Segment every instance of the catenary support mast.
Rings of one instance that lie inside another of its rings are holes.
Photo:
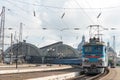
[[[0,26],[0,42],[1,54],[2,59],[3,61],[3,57],[4,47],[4,31],[5,27],[4,29],[5,25],[5,7],[3,5],[2,10],[0,14],[1,19]]]

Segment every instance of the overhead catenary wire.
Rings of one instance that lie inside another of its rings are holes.
[[[101,8],[100,8],[100,12],[98,14],[96,18],[97,18],[97,22],[99,22],[100,23],[98,19],[99,19],[102,13]],[[88,6],[89,6],[89,8],[92,8],[92,7],[87,0],[84,1],[87,3]],[[98,24],[98,23],[97,24]]]
[[[59,21],[63,24],[60,24],[68,28],[70,26],[63,21],[63,20],[64,19],[60,17],[63,17],[61,15],[57,14],[53,16],[56,17],[57,17],[58,21]],[[61,14],[63,15],[64,14],[63,18],[65,15],[66,15],[66,13],[65,9],[63,10],[58,10],[63,13]],[[52,12],[54,11],[50,9],[52,8],[49,8],[45,7],[46,9],[51,11]],[[62,27],[56,24],[54,24],[58,26],[55,26],[59,28]]]
[[[53,6],[40,4],[30,3],[23,1],[15,0],[15,2],[22,3],[22,4],[31,5],[38,6],[51,8],[60,9],[89,9],[87,10],[91,9],[89,10],[94,9],[101,9],[99,8],[103,9],[107,9],[120,8],[120,5],[107,7],[99,7],[97,8],[93,7],[95,8],[90,7],[92,8],[88,7],[90,8],[84,7],[75,7],[77,8],[69,7],[65,7]],[[8,0],[6,1],[10,1],[12,0]]]
[[[21,3],[32,5],[31,3],[28,3],[29,2],[17,1]],[[17,7],[20,8],[22,11],[24,11],[28,13],[26,10],[20,7]],[[93,9],[93,8],[82,8],[82,9]],[[46,8],[49,8],[50,9],[52,7],[46,6]],[[36,13],[34,14],[34,17],[36,17]],[[69,9],[74,9],[74,8],[69,8]],[[64,8],[64,10],[68,8]],[[94,8],[94,9],[98,9],[98,8]],[[9,0],[6,0],[10,2]],[[44,4],[43,7],[45,7]],[[60,8],[63,8],[63,7],[60,7]],[[17,6],[16,4],[15,6]],[[81,9],[81,7],[79,9]],[[35,6],[36,6],[36,5]],[[42,6],[42,5],[41,5]],[[77,8],[76,9],[77,9]]]
[[[17,7],[23,11],[27,13],[29,12],[24,9],[25,8],[20,7],[17,5],[13,3],[10,2],[12,1],[8,0],[4,0],[7,1],[9,3],[15,5],[13,6]],[[18,2],[23,3],[25,1],[21,1],[18,0],[14,2]],[[34,10],[33,14],[34,12],[34,17],[36,17],[36,12]],[[93,8],[89,7],[91,8],[82,8],[82,9],[93,9]],[[31,3],[25,2],[24,5],[25,3],[31,5],[33,4]],[[59,7],[62,8],[65,10],[67,9],[67,8]],[[45,7],[49,9],[51,8],[49,7]],[[70,9],[75,9],[73,8],[68,8]],[[95,8],[94,9],[98,9],[99,8]],[[99,9],[103,9],[105,8],[101,8]],[[80,8],[78,9],[81,9],[81,6]],[[77,8],[76,7],[76,9],[77,9]],[[22,15],[22,17],[23,17],[23,16]]]
[[[102,13],[102,9],[101,8],[97,10],[99,10],[97,17],[96,15],[96,18],[98,23],[96,24],[100,24],[100,21],[98,19],[101,17]],[[89,8],[93,8],[92,7],[87,0],[85,0],[87,4],[89,7]],[[103,29],[105,28],[103,26],[99,26]]]
[[[21,7],[20,7],[12,2],[8,0],[5,0],[9,3],[14,5],[13,6],[17,7],[18,8],[28,14],[29,14],[29,11],[27,11]],[[36,11],[34,10],[33,9],[33,14],[34,18],[38,19],[36,15]],[[20,16],[21,15],[14,12],[15,14]],[[67,26],[69,26],[67,24],[63,23],[63,20],[62,23]],[[48,25],[50,24],[48,22],[44,22]],[[22,16],[23,18],[29,20],[27,18]],[[59,27],[59,25],[55,25],[58,27]],[[49,9],[47,7],[44,8]],[[12,12],[13,12],[13,11],[12,10]]]
[[[82,9],[83,13],[85,13],[85,14],[94,25],[94,22],[91,18],[85,11],[83,8],[81,8],[80,4],[76,1],[78,0],[74,0],[77,5]]]
[[[24,16],[22,16],[14,11],[13,10],[6,7],[6,9],[9,9],[9,12],[11,12],[16,15],[19,16],[23,17],[22,18],[27,20],[28,21],[32,22],[32,20],[27,18]],[[35,18],[36,19],[41,20],[36,16],[36,12],[35,14],[33,13],[34,16],[31,15],[31,17]],[[17,7],[18,8],[21,10],[23,9],[19,7],[19,6],[12,4],[14,3],[7,2],[14,5],[12,6],[16,6],[14,7],[18,6]],[[47,23],[49,22],[44,21],[46,25],[44,25],[45,26],[50,25],[54,25],[52,24]],[[56,24],[55,26],[60,27],[60,26]],[[44,26],[43,25],[39,25],[42,27]],[[26,10],[25,12],[27,13]]]
[[[41,5],[36,4],[33,6],[41,6],[51,9],[49,8],[62,9],[81,9],[81,6],[80,8],[67,8],[63,7],[65,8],[61,7],[57,8],[56,6],[56,8],[54,7]],[[26,4],[32,5],[34,4],[26,2],[22,1],[19,1],[17,0],[18,2]],[[107,9],[107,7],[103,8],[82,8],[83,9]],[[108,9],[113,8],[118,8],[120,6],[116,6],[112,7],[108,7]],[[26,10],[20,7],[17,8],[19,8],[23,11],[27,12],[28,13]],[[11,2],[8,0],[7,0],[7,1]],[[15,5],[16,7],[18,6],[16,5]]]
[[[16,1],[14,2],[19,2],[19,3],[29,4],[29,5],[33,5],[33,3],[29,3],[24,1],[19,1],[19,0]],[[17,5],[13,5],[19,8],[19,9],[21,9],[22,11],[24,11],[28,13],[29,12],[22,8]],[[80,7],[78,9],[92,9],[92,8],[82,8],[82,7]],[[67,7],[66,8],[60,7],[58,8],[59,9],[59,8],[63,8],[65,10],[67,9]],[[47,6],[46,8],[49,8],[50,9],[51,7],[49,7]],[[5,0],[5,1],[9,1],[10,2],[10,0]],[[74,9],[74,8],[69,8],[69,9]],[[95,9],[98,9],[98,8],[95,8]],[[37,4],[35,6],[39,4]],[[44,4],[43,7],[44,7]],[[37,14],[35,13],[35,14]],[[13,4],[13,3],[12,3]],[[41,5],[42,6],[42,5]],[[76,8],[77,9],[77,8]]]
[[[22,16],[19,14],[15,12],[12,9],[9,9],[9,12],[13,13],[14,15],[21,16],[21,18],[25,19],[26,20],[32,22],[32,20],[31,19],[29,19],[24,16]],[[7,6],[6,9],[8,9]],[[35,18],[35,19],[38,19],[38,18]],[[34,18],[34,17],[33,18]],[[36,23],[37,23],[37,22]],[[41,26],[41,25],[40,25]]]
[[[29,12],[25,10],[27,9],[22,9],[24,8],[20,7],[12,2],[7,0],[6,1],[10,4],[11,4],[16,7],[23,11],[24,12],[28,14],[29,14],[31,13],[27,13]],[[10,9],[6,7],[9,11],[10,12],[11,12],[17,15],[22,17],[22,18],[27,20],[28,21],[32,22],[32,20],[27,18],[23,16],[22,16],[14,11],[12,10],[14,9]],[[34,19],[41,20],[36,17],[36,13],[32,15],[35,15],[33,17],[31,14],[31,17],[36,18]],[[37,22],[36,21],[36,23],[37,23]]]
[[[15,4],[11,1],[7,0],[4,1],[6,1],[14,6],[27,13],[29,13],[29,11],[25,10],[27,9],[22,8]]]

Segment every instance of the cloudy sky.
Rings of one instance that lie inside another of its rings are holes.
[[[116,49],[118,52],[120,48],[119,44],[120,44],[119,40],[120,38],[119,30],[120,32],[120,0],[0,0],[0,12],[1,14],[2,6],[5,6],[6,11],[5,15],[6,13],[5,27],[8,28],[10,27],[14,29],[12,31],[8,30],[5,30],[5,34],[6,36],[10,36],[10,33],[13,33],[14,37],[16,31],[16,38],[18,39],[20,23],[22,22],[23,24],[23,37],[21,37],[27,41],[27,42],[35,45],[39,47],[43,47],[43,46],[51,44],[59,41],[63,41],[65,45],[66,44],[67,44],[75,48],[77,47],[81,40],[82,35],[85,35],[86,39],[87,42],[89,37],[88,31],[89,33],[89,29],[88,26],[91,25],[100,25],[105,28],[108,28],[108,30],[102,30],[101,32],[103,35],[103,39],[106,43],[107,42],[109,41],[111,46],[113,45],[113,37],[115,34],[116,38]],[[6,43],[10,43],[10,38],[5,38],[5,41]],[[74,28],[80,28],[80,30],[74,30]],[[97,16],[100,14],[101,14],[98,19]],[[46,30],[43,30],[43,28],[46,28]],[[115,30],[112,30],[112,28],[115,28]]]

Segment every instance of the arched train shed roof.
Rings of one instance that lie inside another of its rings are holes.
[[[80,52],[72,47],[68,45],[62,43],[62,42],[58,42],[53,44],[40,48],[40,52],[42,53],[39,53],[43,56],[55,57],[59,57],[60,55],[64,57],[72,57],[70,58],[75,57],[80,57]]]
[[[39,50],[40,49],[36,47],[36,46],[29,43],[22,42],[18,42],[20,43],[14,44],[7,49],[5,50],[4,54],[9,54],[11,52],[14,54],[19,53],[17,54],[24,55],[34,55],[32,56],[37,55],[37,56],[40,55],[39,52],[40,54]]]

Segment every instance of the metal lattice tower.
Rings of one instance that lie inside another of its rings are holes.
[[[1,19],[0,26],[0,46],[2,58],[3,60],[3,56],[4,46],[4,32],[5,20],[5,7],[3,5],[2,10],[0,14]]]

